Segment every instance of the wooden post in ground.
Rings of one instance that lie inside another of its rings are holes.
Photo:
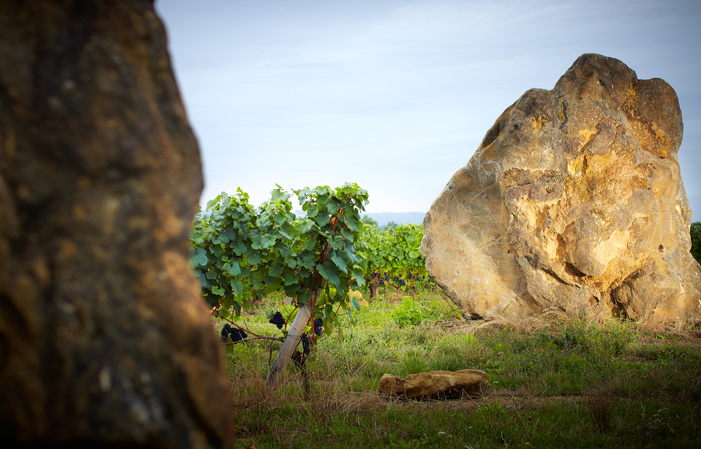
[[[267,388],[270,390],[276,389],[282,377],[286,367],[295,349],[298,345],[304,329],[310,320],[311,314],[311,310],[309,306],[303,305],[299,310],[291,326],[288,334],[277,357],[273,363],[268,377],[266,383]]]

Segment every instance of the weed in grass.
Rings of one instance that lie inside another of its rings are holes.
[[[609,358],[620,354],[628,345],[634,341],[634,334],[632,329],[624,324],[612,320],[604,324],[600,324],[589,322],[579,319],[575,319],[565,325],[563,331],[562,339],[560,345],[564,348],[578,351],[589,354],[598,358]]]
[[[428,362],[431,369],[436,370],[456,371],[464,369],[475,368],[477,365],[475,358],[479,359],[477,350],[478,344],[476,337],[470,334],[447,334],[435,340],[435,348],[431,353],[432,355]]]
[[[645,410],[642,411],[640,415],[642,421],[641,426],[637,427],[648,437],[655,435],[656,437],[663,436],[672,436],[675,432],[675,428],[680,420],[681,419],[679,415],[672,416],[669,409],[665,407],[657,409],[656,412],[646,414]]]
[[[427,364],[425,355],[413,350],[407,353],[403,361],[404,367],[403,371],[407,374],[411,374],[425,372],[429,366]]]
[[[613,406],[613,399],[611,395],[604,391],[598,390],[589,395],[588,402],[588,412],[594,426],[600,433],[604,433],[608,431],[611,425]]]
[[[392,312],[392,316],[397,325],[402,326],[415,326],[425,320],[429,314],[428,309],[420,307],[414,299],[408,296],[404,296],[400,306]]]

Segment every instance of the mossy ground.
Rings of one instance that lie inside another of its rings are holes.
[[[352,317],[344,316],[336,332],[319,338],[306,364],[311,389],[305,394],[301,372],[291,363],[280,387],[271,393],[264,386],[270,363],[282,343],[269,340],[254,340],[228,347],[227,360],[235,406],[234,420],[238,430],[237,447],[288,447],[292,448],[429,447],[453,448],[516,447],[701,447],[701,343],[699,330],[689,329],[672,333],[646,333],[635,324],[623,322],[591,323],[573,319],[557,318],[524,324],[465,322],[450,303],[437,292],[410,293],[386,292]],[[385,372],[400,376],[433,369],[454,370],[481,369],[489,374],[490,388],[480,398],[421,402],[387,398],[376,394],[380,378]],[[256,334],[279,337],[283,334],[266,320],[269,313],[280,310],[285,316],[294,309],[279,298],[270,296],[237,321]]]

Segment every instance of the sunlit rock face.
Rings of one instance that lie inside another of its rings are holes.
[[[198,145],[188,123],[172,71],[164,28],[149,0],[127,0],[112,2],[64,0],[0,1],[0,447],[122,448],[223,448],[230,440],[232,401],[221,345],[188,262],[190,225],[203,186]]]
[[[680,324],[701,318],[701,270],[690,254],[690,210],[682,182],[677,154],[684,129],[675,91],[662,79],[638,80],[634,71],[618,60],[594,54],[586,54],[578,58],[551,90],[531,89],[499,116],[467,165],[456,172],[425,216],[422,249],[429,273],[462,310],[465,316],[516,319],[540,314],[550,308],[558,308],[572,315],[602,318],[620,313],[649,326]]]

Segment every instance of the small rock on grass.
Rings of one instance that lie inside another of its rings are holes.
[[[408,375],[406,380],[390,374],[384,374],[380,381],[379,392],[383,394],[411,399],[455,399],[476,396],[483,394],[489,386],[486,371],[467,369],[454,372],[437,370]]]

